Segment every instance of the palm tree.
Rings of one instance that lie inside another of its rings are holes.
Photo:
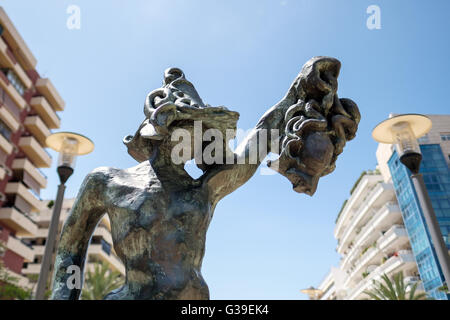
[[[100,263],[95,263],[94,271],[88,270],[86,274],[86,278],[83,289],[82,294],[82,300],[100,300],[104,298],[109,292],[117,288],[123,284],[123,277],[119,272],[111,270],[108,265],[104,262]]]
[[[385,273],[381,277],[384,282],[380,281],[373,281],[374,287],[370,290],[363,291],[373,300],[424,300],[429,299],[425,293],[415,293],[419,282],[415,282],[414,284],[407,283],[405,286],[403,272],[399,272],[393,276],[393,281],[391,281]],[[408,294],[407,289],[411,284],[411,288]]]
[[[447,285],[447,284],[444,283],[441,287],[438,288],[438,290],[445,293],[446,294],[450,294],[450,291]]]

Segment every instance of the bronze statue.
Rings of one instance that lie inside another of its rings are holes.
[[[90,238],[100,218],[106,213],[110,219],[114,249],[126,267],[126,281],[122,287],[108,294],[104,299],[209,299],[209,290],[201,274],[201,267],[205,249],[206,233],[217,203],[250,179],[268,152],[279,154],[279,158],[267,165],[290,179],[295,191],[311,195],[315,192],[319,178],[334,171],[336,158],[342,151],[346,141],[354,138],[360,118],[358,107],[350,99],[339,99],[336,93],[340,62],[330,57],[315,57],[308,61],[283,98],[265,113],[247,138],[233,152],[228,148],[229,132],[235,132],[239,114],[224,107],[213,107],[203,103],[195,89],[179,68],[166,69],[162,88],[153,91],[147,96],[144,107],[145,119],[135,134],[123,139],[130,155],[140,163],[136,166],[128,169],[101,167],[87,175],[63,229],[56,259],[52,299],[79,299],[81,288],[70,289],[67,283],[70,276],[69,266],[75,265],[83,269]],[[182,129],[195,137],[194,122],[201,122],[201,137],[210,128],[223,137],[224,154],[212,151],[215,162],[201,161],[202,153],[207,147],[203,140],[199,147],[191,148],[191,153],[182,152],[183,161],[174,161],[173,150],[180,141],[172,137],[176,129]],[[184,162],[195,158],[204,175],[194,180],[184,169]],[[263,134],[276,131],[280,134],[268,134],[269,138],[262,139]],[[251,150],[256,150],[258,157],[251,159]]]

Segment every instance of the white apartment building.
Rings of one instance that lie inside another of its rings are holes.
[[[318,287],[322,292],[321,300],[335,299],[356,300],[369,298],[363,292],[371,288],[372,280],[379,280],[384,273],[390,276],[400,271],[404,271],[405,281],[411,282],[419,280],[416,264],[411,250],[407,233],[402,220],[400,209],[397,203],[392,183],[386,182],[378,169],[364,172],[355,184],[350,197],[344,204],[336,222],[334,235],[338,241],[336,251],[342,255],[339,268],[332,268]]]
[[[386,273],[389,277],[398,272],[403,271],[406,283],[420,280],[419,272],[397,200],[388,163],[395,149],[394,145],[379,144],[376,153],[378,164],[376,171],[365,171],[356,182],[351,192],[350,198],[345,201],[337,217],[334,235],[338,242],[336,250],[342,257],[338,268],[333,266],[317,288],[321,291],[320,300],[342,299],[349,300],[368,299],[364,291],[370,289],[374,280],[380,280],[382,275]],[[418,141],[420,145],[439,144],[448,166],[450,166],[450,115],[428,115],[433,124],[432,130]],[[420,283],[418,290],[423,292],[424,288]]]

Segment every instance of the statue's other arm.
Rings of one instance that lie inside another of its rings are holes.
[[[75,300],[79,298],[81,291],[83,269],[90,238],[98,222],[105,212],[102,196],[107,176],[106,169],[100,168],[95,170],[86,176],[71,210],[71,212],[64,225],[61,236],[55,261],[53,289],[51,299],[62,300]],[[80,276],[80,279],[74,279],[74,276]],[[81,272],[76,273],[75,269]]]

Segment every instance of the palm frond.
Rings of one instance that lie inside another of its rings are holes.
[[[409,295],[409,300],[416,300],[414,299],[415,295],[415,292],[417,288],[418,284],[418,282],[417,282],[413,284],[410,290]]]
[[[371,290],[364,291],[364,293],[374,300],[421,300],[428,299],[427,293],[420,292],[422,293],[417,293],[418,282],[411,285],[410,283],[405,284],[403,272],[395,273],[392,280],[385,273],[381,277],[382,281],[373,281],[374,284]],[[407,294],[407,289],[411,287],[409,294]]]
[[[380,286],[384,289],[386,296],[387,299],[385,300],[398,300],[397,294],[393,283],[386,274],[383,274],[382,277],[383,281],[385,282],[386,286],[380,284]]]
[[[394,274],[393,279],[394,279],[395,293],[396,291],[397,300],[405,300],[406,294],[406,289],[404,283],[403,271],[398,273]]]
[[[363,292],[363,293],[367,295],[374,300],[383,300],[382,296],[381,296],[376,293],[372,291],[367,290]]]

